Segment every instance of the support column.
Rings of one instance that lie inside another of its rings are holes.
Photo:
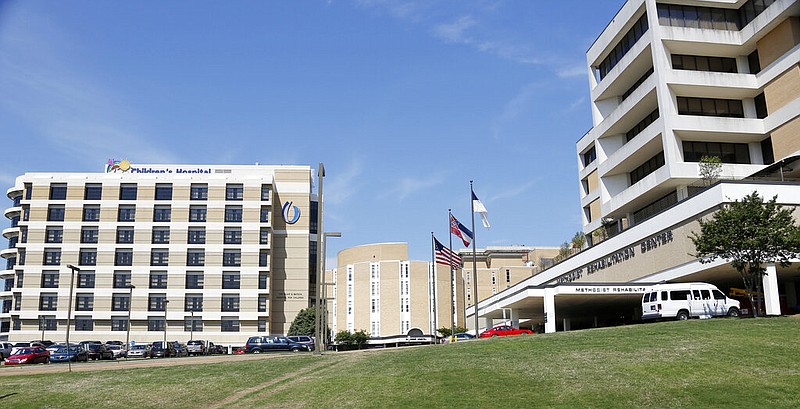
[[[484,317],[479,319],[479,325],[484,329],[488,329],[493,327],[493,322],[492,318]],[[480,332],[477,333],[476,336],[480,334]]]
[[[544,303],[544,317],[545,333],[556,333],[556,322],[555,299],[554,301],[555,293],[555,289],[551,288],[545,288]]]
[[[510,317],[511,325],[516,328],[519,328],[519,314],[518,310],[514,309],[510,309]]]
[[[571,320],[568,318],[563,318],[563,325],[564,331],[570,331],[571,329]]]
[[[763,278],[764,299],[765,305],[765,311],[766,315],[781,315],[780,307],[779,292],[777,280],[777,273],[775,264],[769,264],[766,269],[766,273]]]

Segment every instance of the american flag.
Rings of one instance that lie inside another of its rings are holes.
[[[436,264],[450,265],[454,268],[460,268],[462,263],[461,257],[457,254],[453,252],[448,248],[441,244],[438,240],[434,238],[435,256]]]

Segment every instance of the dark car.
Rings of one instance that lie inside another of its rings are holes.
[[[51,363],[58,362],[68,362],[66,361],[78,362],[82,361],[86,362],[89,358],[88,351],[77,346],[73,346],[69,348],[69,352],[66,346],[61,346],[53,352],[50,355],[49,359]]]
[[[20,347],[7,358],[4,360],[5,365],[30,364],[37,363],[49,363],[49,353],[41,344],[40,346],[30,347]]]
[[[474,339],[475,337],[474,335],[467,333],[456,333],[451,337],[445,338],[440,341],[443,343],[449,343]]]
[[[172,345],[175,350],[175,356],[178,357],[184,357],[189,356],[189,353],[187,347],[183,344],[182,344],[177,341],[172,341]]]
[[[287,336],[288,339],[294,342],[307,345],[310,351],[316,350],[315,349],[315,340],[314,338],[310,336],[301,335],[298,335],[294,336]]]
[[[177,352],[174,347],[172,343],[165,343],[161,341],[153,343],[150,349],[150,358],[160,358],[172,357],[176,356]]]
[[[103,344],[95,343],[94,343],[84,345],[88,353],[88,358],[94,360],[102,360],[106,359],[111,360],[116,358],[113,352],[107,345]]]
[[[253,353],[285,351],[298,352],[311,350],[307,345],[291,341],[290,339],[282,336],[257,336],[249,338],[245,346],[246,353]]]

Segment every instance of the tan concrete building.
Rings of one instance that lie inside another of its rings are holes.
[[[456,326],[464,326],[464,285],[459,273],[455,275],[455,314],[451,315],[451,280],[447,265],[436,264],[434,270],[430,261],[418,261],[408,260],[408,243],[379,243],[353,247],[338,252],[337,268],[331,271],[332,287],[329,308],[329,323],[334,334],[340,331],[356,331],[363,330],[370,334],[370,344],[417,342],[430,342],[431,336],[438,328],[451,326],[451,316]]]
[[[73,292],[71,340],[125,340],[129,329],[131,341],[148,342],[164,339],[187,341],[190,336],[223,344],[243,344],[250,334],[285,334],[298,311],[311,305],[315,283],[316,197],[311,193],[312,169],[306,166],[179,165],[142,165],[110,161],[102,173],[26,173],[6,192],[13,205],[4,212],[13,224],[2,232],[10,244],[0,254],[6,262],[0,273],[6,284],[0,295],[3,307],[0,317],[0,336],[16,342],[43,338],[61,342],[65,339],[71,283]],[[67,265],[76,266],[74,277]]]
[[[479,303],[476,314],[487,323],[510,312],[513,322],[528,327],[542,324],[547,332],[632,322],[641,317],[640,302],[645,287],[651,283],[703,281],[713,283],[725,291],[743,287],[738,273],[724,261],[703,264],[693,256],[694,248],[688,236],[700,230],[696,219],[709,216],[723,205],[756,191],[764,198],[776,197],[781,205],[800,207],[800,39],[800,2],[793,0],[628,0],[586,53],[594,127],[577,142],[583,229],[591,243],[588,249]],[[797,313],[800,275],[796,267],[769,266],[763,283],[766,314]],[[721,159],[720,181],[703,180],[699,162],[703,156],[715,156]],[[469,308],[467,321],[471,320],[477,309]]]

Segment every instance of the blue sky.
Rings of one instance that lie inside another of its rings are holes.
[[[139,2],[0,0],[0,133],[5,150],[0,168],[0,186],[11,187],[15,177],[29,171],[99,171],[108,158],[127,159],[134,163],[235,164],[325,164],[326,231],[341,231],[344,237],[329,239],[328,260],[345,247],[378,242],[409,242],[411,260],[430,259],[430,231],[446,243],[448,207],[465,225],[470,226],[469,180],[474,180],[475,192],[488,209],[492,229],[476,228],[478,246],[521,245],[557,246],[581,229],[575,143],[591,126],[584,53],[625,1],[621,0],[510,1],[322,0],[286,1],[199,1]]]

